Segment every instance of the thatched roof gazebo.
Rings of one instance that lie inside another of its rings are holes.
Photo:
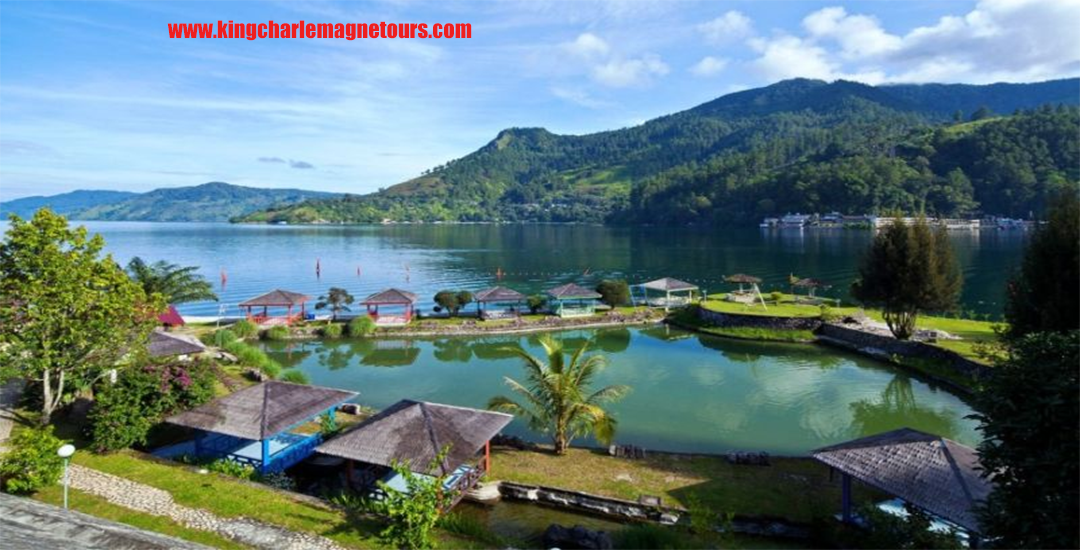
[[[515,290],[500,286],[491,288],[480,291],[474,294],[474,300],[477,304],[481,318],[485,318],[489,319],[510,316],[516,316],[520,314],[520,307],[522,302],[526,301],[527,297],[523,294]],[[510,307],[501,311],[491,311],[490,304],[499,305],[508,305]]]
[[[642,289],[646,304],[665,308],[665,310],[672,306],[680,306],[685,305],[691,301],[695,292],[699,292],[699,286],[669,277],[662,278],[637,285]],[[656,299],[650,300],[648,293],[649,290],[664,292],[664,297]],[[686,294],[683,296],[677,296],[681,293]],[[671,294],[676,294],[675,298]]]
[[[561,317],[568,317],[592,315],[595,311],[596,301],[601,298],[601,294],[593,290],[588,289],[574,283],[570,283],[548,290],[547,294],[555,304],[551,308],[552,312]]]
[[[246,317],[260,324],[277,321],[288,324],[304,318],[306,314],[305,303],[311,300],[310,296],[299,293],[278,289],[277,289],[240,303],[239,307],[246,310]],[[268,310],[272,307],[284,307],[288,311],[284,317],[269,317]],[[253,314],[252,309],[262,308],[262,314]],[[299,312],[294,316],[293,308],[299,308]]]
[[[759,286],[762,281],[760,278],[745,274],[739,273],[722,278],[727,283],[740,285],[738,290],[728,293],[727,300],[743,303],[751,303],[756,299],[760,300],[763,308],[767,309],[764,298],[761,294]],[[750,285],[750,289],[745,289],[743,285]]]
[[[389,288],[373,294],[359,303],[366,307],[368,315],[378,326],[400,325],[409,324],[415,312],[415,305],[418,300],[417,294],[411,292],[394,288]],[[388,307],[402,307],[404,311],[401,315],[390,315],[380,314],[380,309]]]
[[[207,347],[196,338],[185,335],[168,333],[161,330],[153,330],[150,335],[147,350],[151,357],[172,357],[177,356],[181,358],[205,352]]]
[[[513,417],[504,413],[412,400],[401,400],[356,426],[315,448],[318,453],[348,459],[348,479],[354,479],[354,463],[360,463],[362,467],[381,467],[385,483],[393,487],[396,473],[384,471],[396,462],[406,463],[413,472],[425,475],[447,475],[448,489],[455,489],[460,496],[491,469],[490,440],[512,421]],[[438,466],[438,472],[432,472],[427,469],[445,447],[449,447],[446,457]],[[483,457],[478,456],[481,450],[485,451]]]
[[[293,429],[323,414],[333,416],[335,407],[357,396],[356,392],[276,381],[268,381],[235,392],[190,410],[165,418],[166,423],[198,430],[199,434],[194,441],[194,455],[225,458],[253,466],[262,473],[280,472],[311,455],[322,440],[321,433],[307,434],[290,433]]]
[[[915,506],[955,524],[975,535],[982,531],[975,509],[991,492],[993,482],[982,476],[976,450],[945,438],[908,428],[903,428],[815,450],[811,453],[813,458],[843,473],[843,520],[852,520],[850,479],[854,478],[897,497]]]
[[[809,289],[809,297],[814,298],[815,291],[819,288],[824,288],[826,289],[832,287],[829,284],[819,279],[813,278],[799,278],[791,284],[795,287]]]

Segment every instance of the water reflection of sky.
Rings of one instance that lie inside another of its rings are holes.
[[[598,385],[629,384],[634,390],[626,399],[612,407],[619,420],[619,442],[652,448],[686,451],[764,450],[776,453],[802,453],[820,446],[904,426],[927,430],[972,445],[979,440],[973,421],[963,418],[972,411],[961,399],[876,362],[811,345],[760,344],[697,336],[664,327],[649,329],[615,329],[596,332],[596,349],[605,349],[610,365],[597,379]],[[360,391],[360,402],[382,408],[404,397],[482,408],[493,395],[508,394],[503,377],[522,378],[520,363],[505,351],[507,346],[520,345],[540,355],[535,335],[403,341],[345,339],[324,343],[280,344],[267,344],[276,359],[307,372],[313,383]],[[579,347],[594,333],[579,331],[560,334],[571,348]],[[517,421],[509,429],[512,433],[542,439]]]

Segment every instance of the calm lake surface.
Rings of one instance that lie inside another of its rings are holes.
[[[603,278],[616,277],[639,283],[667,275],[697,283],[709,291],[723,291],[722,275],[743,272],[764,278],[763,290],[785,289],[788,273],[830,281],[835,287],[820,294],[846,299],[858,258],[872,236],[869,231],[778,231],[715,229],[618,228],[554,225],[457,225],[320,227],[166,223],[86,222],[88,228],[105,236],[108,250],[123,264],[133,257],[198,266],[214,283],[228,316],[241,314],[235,304],[277,287],[318,296],[332,286],[346,287],[357,299],[392,285],[419,293],[428,311],[432,294],[441,289],[479,289],[499,283],[530,293],[568,282],[590,285]],[[738,449],[797,455],[820,446],[907,425],[973,444],[979,440],[968,404],[957,397],[885,365],[825,347],[734,341],[662,328],[560,332],[572,347],[592,338],[611,361],[599,384],[629,384],[634,393],[612,407],[620,422],[618,442],[674,451],[719,452]],[[407,397],[482,408],[493,395],[506,393],[503,376],[520,377],[523,369],[502,348],[518,344],[539,353],[534,336],[411,340],[349,340],[290,344],[267,343],[269,351],[285,365],[305,371],[316,384],[359,390],[361,403],[380,408]],[[1025,238],[1021,232],[956,232],[952,237],[965,273],[964,309],[998,316],[1005,280],[1019,262]],[[187,315],[217,315],[219,303],[184,304],[179,309]],[[538,440],[543,439],[516,420],[508,432]],[[227,272],[227,284],[221,289],[220,271]]]
[[[78,222],[105,236],[108,250],[123,264],[135,255],[149,261],[163,259],[182,265],[197,265],[215,284],[222,303],[183,304],[179,309],[183,314],[216,315],[223,303],[229,316],[241,313],[235,304],[277,287],[318,296],[332,286],[346,287],[357,299],[392,285],[414,291],[430,306],[434,293],[442,289],[480,289],[496,284],[496,271],[505,273],[500,283],[530,294],[572,281],[589,286],[604,278],[624,278],[633,283],[669,276],[696,283],[712,293],[729,288],[721,282],[724,274],[747,273],[764,278],[763,290],[786,289],[788,274],[818,278],[835,285],[821,295],[846,298],[858,259],[873,234],[866,230],[786,230],[682,228],[620,228],[562,225],[267,226],[206,223]],[[951,235],[966,277],[962,308],[983,314],[1000,315],[1004,282],[1020,260],[1024,239],[1023,232],[961,231]],[[227,273],[227,285],[221,291],[219,282],[222,269]]]
[[[647,328],[623,328],[555,333],[573,351],[592,337],[595,350],[608,356],[609,366],[598,378],[595,385],[626,384],[633,388],[632,394],[610,408],[620,421],[618,442],[654,449],[694,452],[721,452],[731,450],[763,450],[778,454],[800,454],[821,446],[905,426],[933,432],[971,445],[979,441],[973,421],[963,418],[973,411],[959,398],[880,363],[822,346],[747,342],[708,336],[662,326]],[[314,384],[360,391],[360,402],[380,409],[404,397],[481,408],[495,395],[508,394],[503,377],[522,378],[521,361],[506,351],[507,346],[523,346],[535,355],[543,355],[535,335],[408,340],[356,339],[263,344],[272,357],[287,367],[303,370]],[[538,441],[545,440],[516,419],[506,432]]]

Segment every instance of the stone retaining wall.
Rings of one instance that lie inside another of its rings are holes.
[[[892,356],[911,357],[937,362],[952,368],[957,374],[979,380],[987,379],[992,373],[992,368],[963,357],[956,352],[921,342],[898,340],[894,338],[858,330],[827,322],[821,326],[817,333],[820,341],[839,346],[887,361],[894,362]]]
[[[710,326],[719,327],[747,327],[783,330],[804,330],[815,331],[822,325],[822,321],[817,317],[805,318],[759,315],[750,315],[716,312],[703,307],[697,307],[699,319]]]
[[[503,481],[498,484],[499,491],[502,497],[534,503],[574,511],[610,517],[622,520],[655,522],[672,526],[689,513],[681,507],[657,506],[575,491]],[[732,522],[730,528],[733,532],[753,535],[804,539],[810,536],[809,531],[805,527],[774,518],[763,518],[744,516],[737,516]]]

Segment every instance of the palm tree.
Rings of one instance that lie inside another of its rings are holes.
[[[582,346],[566,361],[563,344],[547,334],[538,339],[546,353],[546,361],[531,355],[519,346],[506,349],[523,359],[526,372],[527,386],[506,376],[505,381],[512,391],[522,398],[524,405],[508,397],[498,396],[491,399],[488,404],[489,409],[513,414],[527,419],[532,429],[552,435],[556,455],[564,454],[573,438],[591,433],[602,443],[609,444],[613,439],[617,422],[601,405],[622,399],[631,389],[624,385],[608,386],[590,394],[589,386],[592,380],[608,363],[603,355],[584,356],[589,345]]]
[[[217,301],[218,297],[212,290],[212,284],[197,272],[198,266],[183,267],[163,261],[148,264],[139,257],[135,257],[126,266],[130,277],[139,284],[147,295],[158,293],[162,295],[169,304],[177,304],[209,300]]]
[[[331,321],[336,320],[338,313],[342,311],[350,311],[348,305],[354,303],[354,298],[347,290],[337,287],[331,287],[327,294],[319,297],[319,301],[315,306],[316,309],[329,309],[332,315]]]

